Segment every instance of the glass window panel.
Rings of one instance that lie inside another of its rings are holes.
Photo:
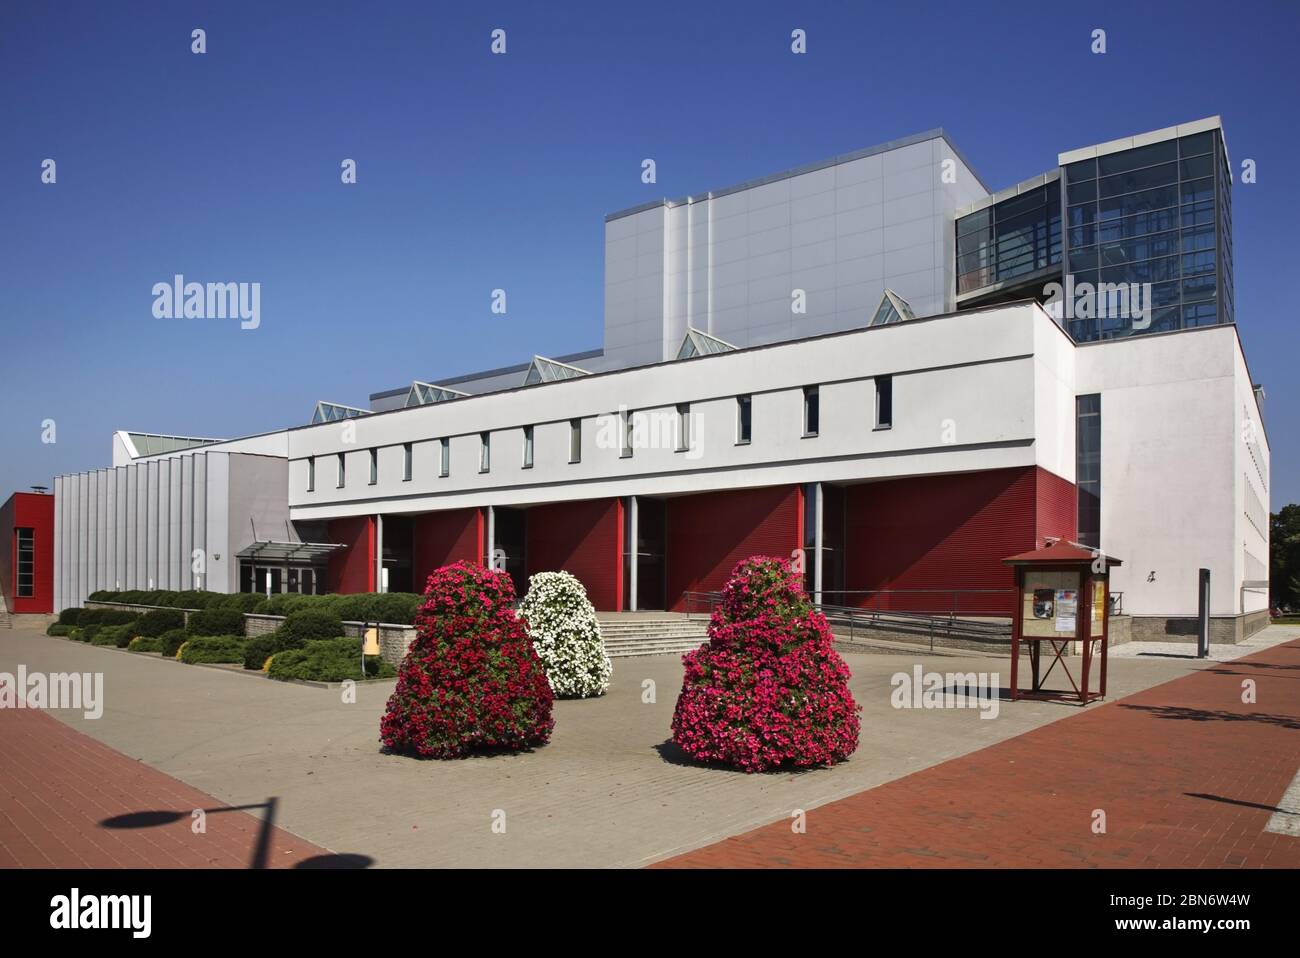
[[[1149,190],[1101,199],[1098,205],[1098,215],[1101,220],[1106,220],[1153,210],[1159,210],[1178,205],[1178,188],[1175,184]]]
[[[1097,161],[1099,176],[1130,171],[1173,161],[1178,158],[1177,143],[1174,139],[1099,157]]]
[[[1097,161],[1093,158],[1066,165],[1064,168],[1067,184],[1097,177]]]
[[[1147,190],[1155,187],[1173,184],[1178,181],[1178,166],[1175,162],[1129,172],[1103,178],[1098,181],[1098,196],[1105,197]]]
[[[1212,154],[1183,160],[1180,165],[1180,175],[1182,179],[1192,179],[1214,175],[1214,158]]]
[[[1076,272],[1080,270],[1096,270],[1099,265],[1098,250],[1095,246],[1077,249],[1072,247],[1069,252],[1069,259],[1071,271]]]
[[[1213,131],[1205,132],[1183,137],[1179,141],[1181,155],[1185,157],[1208,153],[1214,150]]]
[[[956,231],[959,236],[979,231],[986,231],[991,223],[991,208],[985,208],[960,218],[956,222]]]
[[[1183,203],[1189,203],[1212,199],[1214,195],[1214,180],[1212,176],[1199,179],[1187,181],[1182,184],[1181,198]]]
[[[1187,305],[1182,308],[1182,323],[1185,328],[1216,324],[1218,320],[1215,303],[1211,302],[1200,303]]]
[[[1216,276],[1212,273],[1184,280],[1182,290],[1184,301],[1212,298],[1216,290]]]
[[[1182,257],[1182,275],[1187,277],[1206,272],[1211,272],[1215,269],[1216,257],[1216,252],[1212,249],[1186,254]]]
[[[1097,184],[1095,180],[1089,180],[1078,183],[1067,184],[1067,202],[1071,204],[1080,203],[1095,200],[1097,196]]]

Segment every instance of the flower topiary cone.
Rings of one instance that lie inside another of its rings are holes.
[[[799,579],[785,559],[757,556],[740,562],[734,569],[709,626],[709,642],[684,656],[685,675],[672,722],[672,741],[689,756],[700,761],[722,763],[751,773],[786,767],[829,766],[850,756],[858,746],[860,708],[848,690],[849,668],[832,646],[832,636],[824,615],[813,607]]]
[[[521,604],[519,611],[544,667],[554,694],[560,698],[583,698],[602,695],[608,691],[613,666],[604,646],[596,613],[581,581],[568,572],[541,572],[530,577],[528,593]]]
[[[459,758],[478,751],[523,750],[546,744],[553,729],[553,696],[546,674],[524,627],[513,611],[514,590],[509,574],[463,561],[437,570],[429,577],[423,603],[415,619],[416,637],[402,661],[396,685],[381,723],[381,740],[389,749],[432,758]]]

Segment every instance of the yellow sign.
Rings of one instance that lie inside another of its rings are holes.
[[[380,646],[377,628],[369,628],[365,630],[363,637],[363,654],[368,655],[376,655],[380,654]]]

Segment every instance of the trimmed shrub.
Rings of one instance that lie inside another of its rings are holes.
[[[177,655],[180,661],[188,664],[209,663],[243,663],[246,641],[242,636],[230,635],[222,636],[199,636],[188,639],[181,647]]]
[[[139,618],[135,624],[136,635],[148,637],[159,637],[172,629],[185,628],[185,617],[183,612],[178,609],[168,609],[152,610]]]
[[[81,626],[79,635],[73,636],[80,641],[89,642],[93,642],[97,634],[103,626],[97,623]]]
[[[542,662],[554,694],[560,698],[583,698],[607,693],[613,666],[605,650],[596,613],[581,582],[568,572],[541,572],[530,577],[528,592],[519,609],[520,617],[524,620],[535,649]]]
[[[159,651],[166,657],[176,657],[181,646],[191,636],[183,629],[173,629],[163,634],[159,639],[160,647]]]
[[[860,708],[848,691],[849,669],[833,648],[831,632],[823,614],[812,607],[798,577],[784,559],[759,556],[744,560],[735,567],[709,625],[709,642],[684,656],[685,676],[672,721],[672,741],[695,760],[721,762],[751,773],[783,767],[829,766],[848,757],[857,749]]]
[[[278,680],[337,681],[366,678],[391,677],[396,674],[392,666],[375,656],[365,656],[365,675],[361,671],[361,639],[334,638],[307,642],[302,648],[275,652],[267,671],[270,677]]]
[[[133,625],[106,625],[96,627],[96,631],[90,640],[92,645],[112,647],[125,648],[134,636]]]
[[[76,641],[87,641],[84,637],[84,630],[80,627],[72,627],[68,634],[69,638]]]
[[[190,615],[186,631],[193,636],[212,636],[243,635],[244,631],[243,613],[235,609],[219,608],[210,608]]]
[[[333,638],[341,635],[343,630],[339,616],[325,609],[301,608],[289,613],[279,631],[283,632],[287,643],[283,648],[299,648],[308,641]]]
[[[162,652],[162,637],[138,636],[131,640],[127,647],[129,651],[138,652],[147,652],[158,653]]]
[[[254,611],[260,614],[287,616],[292,612],[307,609],[319,609],[334,613],[341,621],[376,621],[393,624],[413,624],[415,616],[423,600],[422,596],[412,593],[377,593],[310,595],[283,593],[261,600]]]
[[[381,740],[389,749],[435,758],[458,758],[479,750],[522,750],[546,744],[553,729],[553,695],[541,663],[523,625],[513,612],[514,591],[509,574],[464,562],[440,568],[429,579],[424,601],[415,619],[417,636],[400,665],[397,684],[381,723]]]
[[[263,600],[262,596],[255,593],[216,594],[208,593],[211,597],[203,607],[209,610],[218,609],[233,609],[241,613],[252,612]]]
[[[68,637],[75,626],[56,622],[48,625],[46,634],[50,636]]]
[[[64,626],[75,626],[79,624],[79,617],[83,610],[78,607],[71,607],[65,609],[60,612],[57,624]]]

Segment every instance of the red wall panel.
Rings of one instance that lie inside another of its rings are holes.
[[[442,566],[464,560],[482,564],[484,553],[484,517],[481,508],[472,507],[417,515],[413,518],[412,570],[413,587],[422,594],[425,590],[429,575]]]
[[[568,571],[582,581],[595,608],[602,611],[619,611],[623,603],[622,501],[618,497],[593,500],[536,506],[529,509],[527,519],[527,575],[545,571]]]
[[[1077,487],[1072,483],[1043,469],[1037,468],[1036,546],[1042,546],[1048,536],[1070,540],[1077,540],[1077,510],[1078,500]]]
[[[1012,590],[1015,581],[1003,558],[1041,545],[1044,535],[1074,536],[1073,484],[1033,466],[971,473],[914,477],[855,485],[846,489],[846,589],[851,590],[901,590],[897,595],[848,596],[850,603],[872,607],[925,612],[1010,615],[1011,593],[953,595],[954,590]]]
[[[667,600],[670,609],[680,611],[684,608],[683,591],[719,591],[736,563],[753,555],[768,555],[789,558],[795,549],[801,547],[802,487],[788,485],[755,489],[733,490],[672,498],[667,501]]]
[[[338,593],[358,593],[375,591],[374,579],[375,571],[375,524],[373,516],[360,516],[329,520],[328,533],[331,542],[347,544],[347,549],[337,550],[330,556],[328,566],[329,590]]]
[[[53,613],[54,496],[32,493],[15,493],[5,507],[4,514],[6,522],[0,532],[4,536],[5,562],[0,564],[0,573],[4,576],[3,591],[9,610],[17,614]],[[29,528],[33,530],[33,595],[20,598],[17,593],[17,528]]]

